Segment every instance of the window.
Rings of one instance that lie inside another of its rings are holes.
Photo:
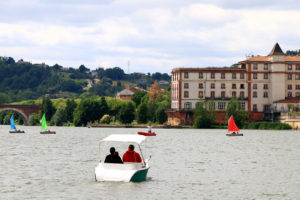
[[[244,91],[240,92],[240,98],[244,98],[244,92],[242,92]]]
[[[236,89],[236,84],[232,84],[232,89]]]
[[[201,71],[199,74],[199,79],[203,79],[203,73]]]
[[[267,98],[268,96],[268,92],[264,92],[263,95],[264,98]]]
[[[240,79],[244,79],[244,73],[241,73],[240,75]]]
[[[253,70],[257,70],[257,64],[254,64],[253,66]]]
[[[300,65],[297,65],[296,68],[296,70],[300,70]]]
[[[299,80],[300,79],[300,75],[298,74],[296,74],[296,80]]]
[[[296,94],[296,97],[300,97],[300,93],[298,91]]]
[[[253,84],[253,89],[257,89],[257,84]]]
[[[240,84],[240,89],[244,89],[244,84]]]
[[[232,97],[235,98],[236,96],[236,92],[234,90],[232,93]]]
[[[184,109],[191,109],[191,102],[185,102],[184,105]]]
[[[236,73],[232,73],[232,79],[236,79]]]
[[[226,104],[226,102],[218,102],[218,109],[221,110],[225,110]]]
[[[245,110],[245,102],[241,102],[240,105],[241,105],[241,109],[244,110]]]
[[[292,74],[288,74],[288,80],[292,80]]]
[[[268,79],[268,74],[266,73],[264,73],[264,79]]]
[[[221,79],[225,79],[225,73],[221,73]]]
[[[288,92],[288,97],[292,97],[292,92]]]
[[[221,98],[225,98],[225,91],[222,91],[221,94]]]
[[[221,85],[221,89],[225,89],[225,83],[222,83]]]
[[[215,88],[215,84],[213,83],[211,83],[211,88],[214,89]]]
[[[215,92],[213,90],[211,93],[211,98],[214,98],[215,96]]]
[[[264,70],[268,70],[268,64],[264,64]]]
[[[300,85],[296,85],[296,90],[299,90],[300,89]]]
[[[268,89],[268,84],[264,84],[264,88],[263,86],[264,89]]]
[[[253,75],[253,79],[257,79],[257,74],[255,72]]]
[[[203,89],[203,83],[199,83],[199,89]]]
[[[211,73],[211,79],[215,79],[215,73]]]
[[[184,91],[184,97],[187,98],[189,97],[189,92],[188,91]]]
[[[199,91],[198,93],[198,97],[201,98],[203,98],[203,91]]]
[[[257,91],[253,92],[253,97],[256,98],[257,96],[257,92],[255,92]]]
[[[184,78],[187,78],[185,79],[189,78],[189,76],[188,72],[184,72]]]
[[[292,85],[288,85],[288,90],[292,90]]]
[[[184,83],[184,87],[185,89],[189,88],[189,83]]]
[[[270,110],[270,106],[268,105],[264,105],[264,111],[269,111]]]
[[[292,65],[288,65],[288,70],[292,70]]]
[[[257,112],[257,104],[253,104],[253,111],[256,112]]]

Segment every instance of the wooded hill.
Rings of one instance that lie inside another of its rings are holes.
[[[99,68],[93,71],[83,65],[81,65],[78,69],[72,68],[66,68],[57,64],[50,66],[46,64],[33,64],[22,60],[16,61],[10,57],[0,57],[0,104],[1,104],[31,99],[37,99],[46,95],[51,98],[70,98],[87,97],[95,95],[104,96],[114,96],[117,92],[123,90],[127,85],[138,86],[145,89],[149,88],[155,80],[159,80],[170,81],[170,76],[167,74],[162,74],[158,72],[151,74],[136,73],[126,74],[121,68],[117,67],[104,69],[105,68]],[[170,86],[167,84],[161,87],[168,87]]]

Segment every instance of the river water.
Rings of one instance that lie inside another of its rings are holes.
[[[147,137],[145,153],[152,156],[150,163],[149,177],[147,181],[139,183],[94,182],[94,169],[99,159],[99,153],[98,140],[110,134],[135,134],[139,129],[53,127],[51,129],[57,131],[57,135],[39,135],[40,127],[18,127],[25,130],[25,134],[8,134],[9,126],[0,126],[0,199],[44,199],[84,199],[201,199],[294,199],[300,199],[300,131],[269,131],[243,130],[244,137],[225,137],[226,130],[165,129],[156,129],[157,137]],[[123,149],[117,149],[122,156]]]

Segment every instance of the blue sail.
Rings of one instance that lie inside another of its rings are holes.
[[[11,122],[11,130],[16,130],[16,125],[15,127],[14,120],[13,115],[12,115],[10,120]]]

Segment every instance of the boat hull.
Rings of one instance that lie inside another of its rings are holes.
[[[226,136],[243,136],[243,134],[226,134]]]
[[[150,167],[142,167],[141,163],[131,163],[119,164],[103,163],[99,163],[97,167],[95,169],[95,177],[96,181],[104,181],[125,182],[139,182],[146,181],[149,168]]]
[[[152,133],[142,132],[138,132],[139,135],[150,136],[156,136],[156,133]]]
[[[56,132],[54,131],[41,131],[40,134],[56,134]]]
[[[25,131],[18,130],[14,131],[16,130],[12,130],[8,132],[11,133],[25,133]]]

